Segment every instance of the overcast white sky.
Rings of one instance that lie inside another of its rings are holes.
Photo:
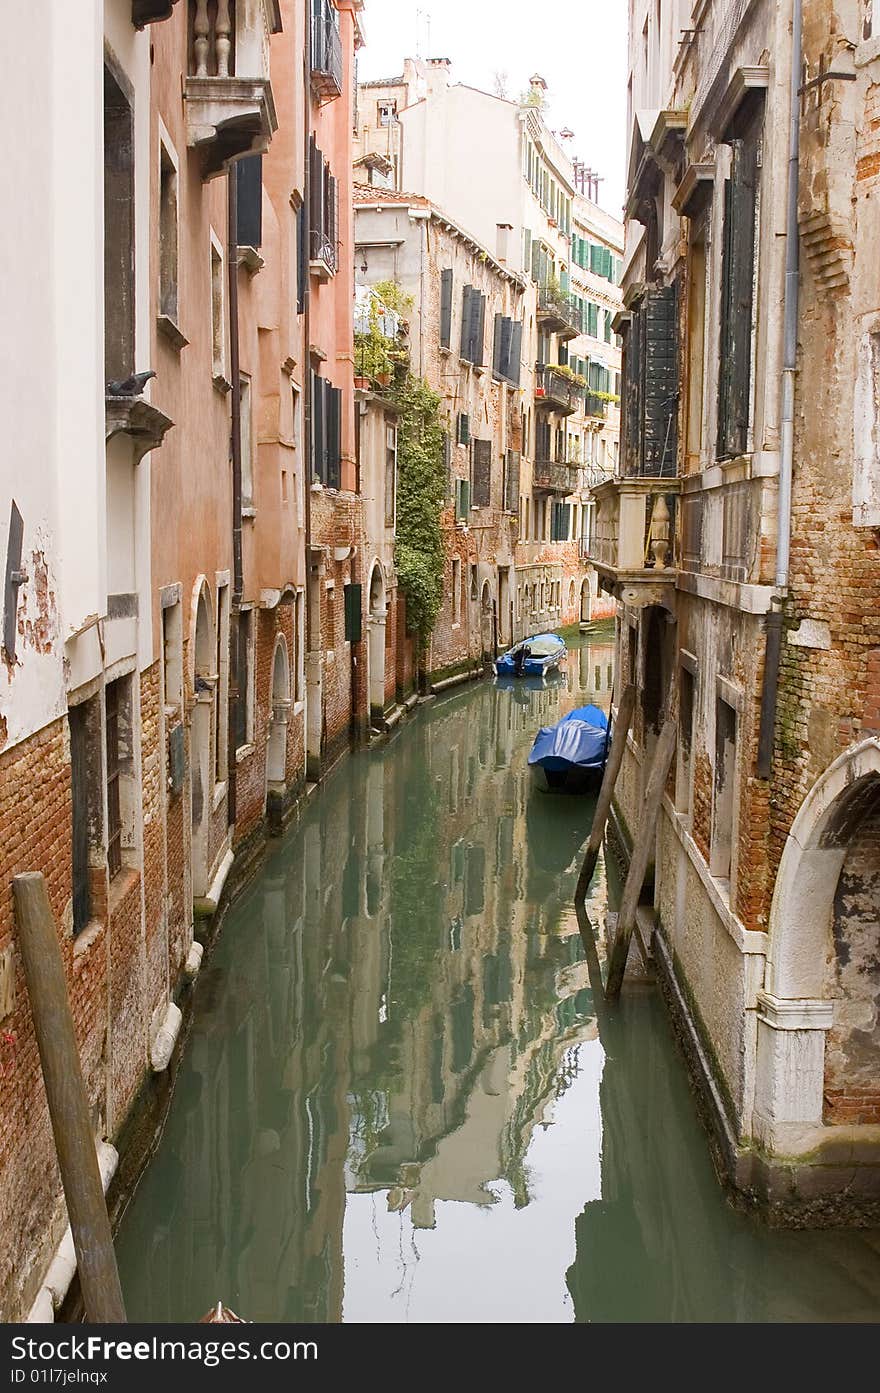
[[[368,80],[401,72],[403,56],[415,55],[451,58],[453,79],[493,91],[495,73],[506,73],[508,96],[515,98],[528,87],[528,76],[538,71],[549,84],[547,120],[555,131],[567,125],[576,133],[570,150],[605,177],[599,188],[599,201],[608,211],[620,217],[624,187],[627,0],[505,0],[389,0],[366,0],[362,18],[367,43],[359,55],[359,78]]]

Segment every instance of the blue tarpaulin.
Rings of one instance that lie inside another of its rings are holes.
[[[544,727],[539,730],[528,758],[529,765],[539,765],[546,770],[563,770],[571,767],[581,770],[602,769],[606,756],[608,729],[607,715],[593,704],[573,710],[552,727]]]

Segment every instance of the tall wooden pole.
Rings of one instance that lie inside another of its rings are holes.
[[[639,898],[653,845],[662,797],[676,741],[677,726],[674,720],[666,719],[655,749],[640,818],[620,907],[615,938],[611,951],[605,993],[608,998],[618,997],[623,981],[630,940],[635,921]]]
[[[575,892],[575,904],[582,904],[585,900],[597,861],[609,812],[614,789],[621,765],[625,748],[627,735],[631,724],[635,706],[636,690],[634,684],[628,684],[624,690],[618,707],[610,749],[595,810],[591,831]]]
[[[87,1318],[94,1323],[124,1323],[126,1317],[74,1028],[61,952],[44,877],[41,872],[26,872],[12,878],[18,934],[57,1155],[77,1260],[81,1289]]]

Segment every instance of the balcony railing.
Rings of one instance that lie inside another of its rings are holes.
[[[537,405],[546,405],[564,414],[570,414],[575,411],[583,392],[583,387],[568,376],[549,365],[536,364],[535,396]]]
[[[533,489],[537,492],[544,492],[564,496],[571,494],[577,490],[579,480],[580,466],[573,464],[540,459],[535,461],[533,468]]]
[[[538,319],[544,329],[557,333],[564,339],[576,337],[581,331],[581,319],[580,312],[572,296],[567,293],[545,284],[539,287],[538,298]]]
[[[320,1],[313,8],[311,31],[311,57],[310,61],[312,85],[322,100],[331,100],[340,96],[343,89],[343,60],[341,39],[334,10],[326,0]]]
[[[269,62],[270,33],[277,33],[281,27],[279,0],[267,0],[253,7],[227,0],[189,0],[188,65],[184,88],[188,144],[200,151],[203,177],[207,179],[223,172],[229,161],[245,154],[265,152],[278,125],[271,86]]]
[[[598,418],[605,419],[607,412],[608,402],[594,393],[587,391],[585,398],[585,405],[584,409],[586,415]]]
[[[310,230],[310,265],[312,270],[316,270],[329,276],[336,273],[337,268],[337,249],[335,241],[327,234],[318,230]]]
[[[627,601],[638,604],[638,582],[674,584],[677,562],[675,546],[678,480],[650,478],[616,478],[595,487],[592,491],[596,507],[594,528],[591,540],[592,558],[596,568],[609,574],[614,581],[627,584]]]

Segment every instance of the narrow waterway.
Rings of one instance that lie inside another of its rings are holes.
[[[608,705],[613,652],[609,635],[573,641],[565,671],[553,685],[479,683],[425,706],[385,745],[342,762],[235,906],[198,984],[193,1026],[163,1140],[125,1217],[117,1244],[130,1320],[195,1321],[220,1298],[251,1321],[336,1321],[863,1320],[880,1318],[880,1234],[773,1232],[729,1208],[719,1190],[662,1006],[653,991],[633,990],[599,1031],[580,936],[570,906],[581,844],[590,828],[591,799],[547,795],[531,787],[524,760],[536,729],[588,700]],[[590,911],[600,916],[609,890],[600,864]]]

